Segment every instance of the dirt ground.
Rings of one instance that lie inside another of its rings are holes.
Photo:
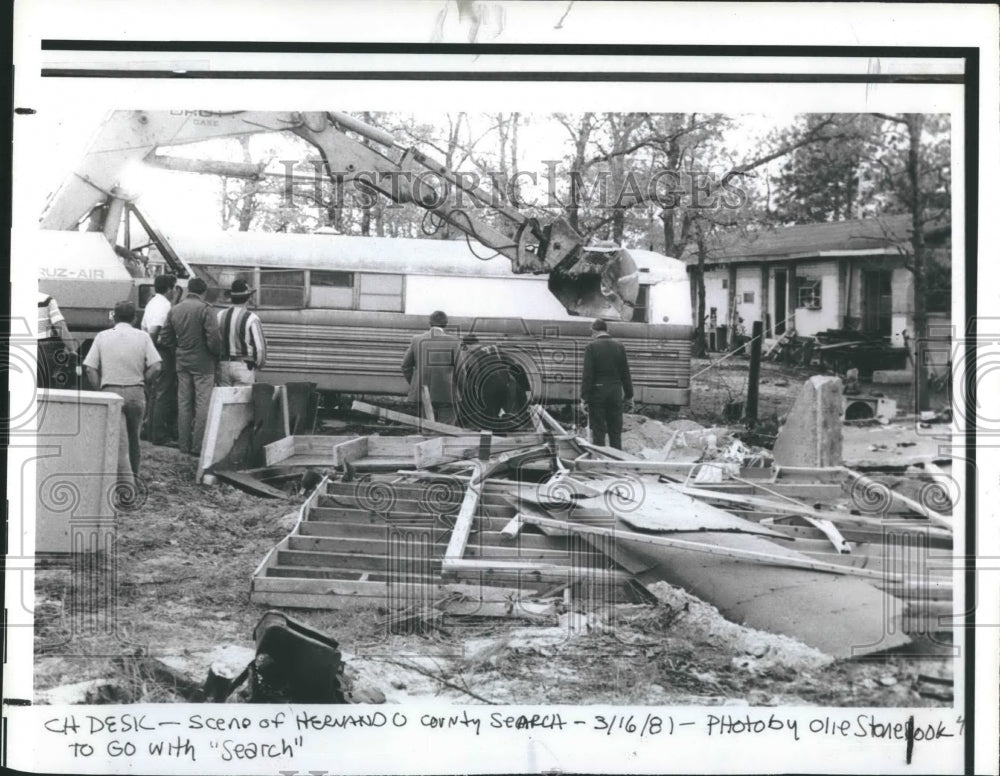
[[[716,610],[681,591],[664,585],[654,606],[616,606],[613,611],[564,615],[541,621],[449,618],[430,634],[389,634],[388,612],[376,608],[335,611],[297,610],[292,615],[338,640],[353,674],[394,702],[435,697],[461,703],[553,704],[560,703],[900,706],[943,705],[951,701],[924,697],[918,691],[920,674],[951,678],[952,667],[937,644],[921,643],[907,653],[860,661],[834,661],[786,638],[755,632],[724,620]],[[146,496],[137,510],[120,514],[107,601],[96,601],[89,577],[64,567],[43,568],[36,573],[35,618],[35,687],[39,702],[68,697],[57,687],[96,680],[86,696],[90,701],[147,702],[180,700],[177,689],[135,672],[123,657],[151,655],[201,681],[223,645],[252,650],[252,629],[266,609],[249,603],[250,579],[261,559],[292,527],[288,517],[302,500],[264,500],[224,485],[194,484],[196,460],[171,448],[143,445]],[[715,423],[729,396],[739,396],[746,378],[745,361],[718,367],[696,378],[691,407],[674,416]],[[806,374],[766,364],[761,387],[761,417],[786,413]],[[695,362],[695,374],[709,362]],[[937,657],[914,657],[923,650]]]

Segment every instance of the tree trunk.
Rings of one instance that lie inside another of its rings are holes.
[[[914,344],[916,349],[913,354],[914,376],[918,411],[929,410],[930,406],[928,370],[921,364],[920,347],[926,344],[928,332],[927,314],[926,249],[923,233],[923,199],[921,191],[921,175],[920,148],[923,118],[920,114],[907,114],[905,118],[909,141],[907,157],[907,175],[911,192],[911,239],[912,253]]]
[[[258,181],[245,181],[242,186],[238,217],[238,229],[242,232],[248,231],[256,211],[256,194],[260,185]],[[251,163],[252,159],[249,146],[250,140],[248,136],[238,138],[242,149],[244,162]]]
[[[706,298],[704,277],[707,254],[707,241],[702,228],[697,228],[697,239],[698,264],[695,276],[697,299],[697,310],[695,324],[695,334],[692,349],[692,355],[701,358],[706,357],[708,352],[705,334]]]

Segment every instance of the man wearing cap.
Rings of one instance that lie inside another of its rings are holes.
[[[624,346],[610,337],[605,320],[597,319],[591,324],[592,340],[585,348],[581,392],[581,398],[587,405],[594,445],[603,446],[607,437],[612,448],[622,449],[621,437],[623,424],[624,402],[632,402],[633,390],[628,362]]]
[[[147,333],[153,341],[162,360],[162,367],[158,376],[149,389],[145,426],[146,438],[155,445],[163,445],[170,439],[176,438],[177,404],[177,381],[173,350],[157,343],[158,337],[170,311],[177,279],[174,275],[159,274],[154,279],[155,295],[147,302],[141,322],[141,330]]]
[[[408,397],[411,404],[416,403],[419,416],[424,417],[422,392],[425,386],[428,390],[436,421],[451,424],[456,423],[455,394],[454,390],[455,372],[462,343],[458,337],[446,333],[444,329],[448,324],[447,314],[436,310],[429,318],[429,330],[413,337],[404,357],[402,368],[403,374],[410,383]]]
[[[220,356],[216,382],[218,386],[252,385],[255,381],[255,371],[264,367],[266,359],[266,345],[259,316],[247,309],[247,303],[255,291],[243,279],[235,279],[225,294],[233,303],[231,307],[219,311],[218,318],[221,342]]]
[[[214,386],[217,360],[220,350],[220,338],[216,313],[203,298],[208,286],[202,278],[190,280],[185,298],[171,309],[158,339],[163,346],[175,349],[175,361],[178,384],[178,447],[181,452],[196,455],[200,453],[211,393]]]
[[[114,310],[114,327],[97,334],[84,361],[88,382],[95,389],[120,395],[123,400],[119,442],[119,476],[127,481],[139,474],[140,456],[139,433],[145,410],[145,383],[154,380],[161,368],[161,359],[149,335],[133,326],[135,307],[129,300],[116,303]]]

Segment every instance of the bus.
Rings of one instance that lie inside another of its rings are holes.
[[[213,235],[171,233],[166,236],[174,251],[209,285],[208,302],[225,305],[224,291],[239,277],[257,291],[250,304],[260,316],[268,346],[268,362],[259,379],[269,382],[313,381],[320,391],[345,394],[406,395],[408,386],[400,368],[411,337],[427,329],[429,313],[440,309],[449,316],[449,330],[463,338],[468,348],[496,345],[522,369],[535,403],[578,401],[583,351],[590,338],[590,321],[570,315],[548,291],[546,275],[514,275],[506,257],[490,258],[489,249],[468,240],[412,239],[316,234],[224,232]],[[692,319],[688,276],[684,263],[652,251],[628,250],[639,268],[640,291],[631,322],[609,322],[609,332],[625,345],[638,404],[685,407],[689,402]],[[140,304],[153,292],[150,288],[142,290]]]

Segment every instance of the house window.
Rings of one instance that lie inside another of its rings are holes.
[[[300,308],[304,306],[305,292],[305,272],[301,270],[273,270],[261,269],[260,274],[260,287],[257,295],[259,307],[277,307]]]
[[[754,292],[743,292],[743,303],[748,304],[753,304],[755,296]]]
[[[721,282],[722,284],[721,286],[723,290],[727,290],[728,288],[728,278],[722,278]]]
[[[354,273],[338,271],[312,270],[310,274],[310,289],[309,306],[314,308],[337,309],[354,309]]]
[[[821,285],[822,281],[819,279],[797,278],[797,307],[802,308],[816,310],[821,309]]]

